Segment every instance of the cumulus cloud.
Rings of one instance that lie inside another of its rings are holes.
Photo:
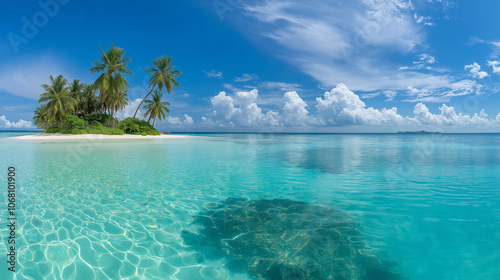
[[[223,91],[211,98],[213,112],[202,117],[202,124],[206,127],[259,128],[269,127],[310,128],[353,126],[384,126],[390,128],[425,128],[438,129],[446,127],[454,127],[458,128],[469,127],[477,128],[496,127],[500,126],[500,112],[494,119],[489,119],[484,110],[471,115],[456,112],[454,107],[444,104],[439,108],[440,112],[436,114],[431,113],[427,107],[421,102],[417,103],[413,110],[413,116],[401,116],[396,107],[378,109],[367,107],[357,94],[350,90],[343,84],[339,84],[330,91],[325,92],[323,96],[316,98],[316,105],[311,109],[317,109],[312,112],[308,109],[308,105],[296,91],[290,91],[283,94],[281,111],[277,112],[269,110],[266,114],[256,103],[259,94],[256,89],[249,91],[241,91],[229,96]],[[182,124],[181,119],[174,117],[171,123]]]
[[[320,97],[316,98],[317,103],[316,107],[318,111],[318,116],[323,124],[328,125],[340,126],[345,125],[369,125],[392,124],[400,124],[405,118],[398,114],[397,113],[397,108],[386,109],[378,110],[371,107],[367,108],[364,102],[359,97],[351,91],[343,84],[339,84],[338,86],[330,91],[325,93],[323,98]]]
[[[365,103],[360,100],[358,96],[351,91],[344,85],[340,84],[333,90],[325,93],[324,98],[317,98],[317,103],[318,115],[324,125],[389,125],[404,126],[429,125],[437,127],[446,126],[469,127],[485,127],[495,125],[500,125],[500,114],[494,119],[489,119],[485,111],[481,110],[479,114],[468,115],[456,112],[454,107],[444,104],[439,108],[440,114],[434,114],[430,112],[426,105],[419,103],[415,105],[413,112],[414,117],[405,117],[398,114],[395,107],[388,109],[384,108],[380,110],[372,108],[366,108]]]
[[[254,74],[249,74],[245,73],[240,77],[235,77],[234,80],[236,82],[246,82],[254,80],[258,78],[258,75]]]
[[[0,116],[0,128],[18,128],[16,129],[25,128],[35,128],[35,127],[32,123],[32,122],[21,119],[18,121],[16,122],[8,121],[5,115],[1,115],[3,116]]]
[[[122,120],[128,117],[133,117],[136,110],[142,100],[143,99],[139,98],[131,102],[123,109],[119,111],[115,114],[115,117],[120,120]],[[143,116],[143,111],[140,109],[137,114],[137,118],[144,119]]]
[[[418,103],[415,107],[413,112],[417,121],[421,124],[426,125],[436,125],[441,126],[445,125],[466,126],[485,126],[494,124],[495,120],[489,120],[484,110],[481,110],[480,114],[475,113],[473,116],[465,115],[461,113],[457,114],[455,111],[454,107],[444,104],[439,108],[441,112],[440,114],[434,114],[430,113],[427,107],[423,103]]]
[[[218,78],[222,78],[223,73],[219,71],[212,70],[210,71],[204,71],[204,73],[208,76],[206,77]]]
[[[488,62],[488,66],[492,67],[493,71],[493,73],[500,74],[500,62],[496,61],[486,61]]]
[[[482,79],[488,76],[489,76],[487,72],[483,71],[481,71],[481,67],[478,63],[474,62],[474,63],[470,65],[467,65],[463,68],[466,70],[470,69],[469,71],[474,78],[477,78]]]
[[[278,114],[277,112],[269,111],[264,114],[261,108],[257,105],[256,101],[258,97],[258,91],[256,89],[249,91],[240,91],[231,96],[222,91],[217,95],[211,98],[211,102],[213,109],[213,111],[210,116],[203,119],[204,122],[210,125],[232,127],[262,127],[275,126],[279,125]]]
[[[188,124],[192,124],[194,123],[193,118],[186,114],[184,116],[185,118],[184,123]]]
[[[316,118],[309,116],[309,111],[305,108],[308,106],[306,102],[302,100],[295,90],[291,92],[286,92],[283,97],[284,105],[282,109],[282,121],[285,126],[296,127],[311,125],[316,125],[317,123]]]
[[[171,125],[176,126],[186,125],[190,125],[194,124],[193,118],[190,116],[186,114],[184,114],[184,119],[182,119],[179,117],[173,117],[169,116],[164,120]]]

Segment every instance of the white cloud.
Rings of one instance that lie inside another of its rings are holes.
[[[296,0],[287,1],[261,1],[256,4],[248,2],[245,6],[245,13],[248,17],[245,26],[251,25],[257,36],[265,36],[265,45],[275,45],[276,55],[319,81],[322,87],[333,87],[340,83],[348,85],[352,90],[370,92],[389,90],[401,91],[411,86],[417,88],[425,88],[434,93],[438,93],[442,90],[447,90],[456,79],[448,75],[432,73],[420,73],[419,70],[429,69],[431,64],[435,63],[435,58],[424,53],[417,64],[400,68],[412,71],[398,71],[399,66],[391,61],[391,57],[408,56],[420,46],[427,47],[425,43],[426,35],[421,23],[417,23],[414,17],[416,9],[409,0],[364,0],[342,1],[319,0],[313,5],[307,2]],[[432,5],[444,6],[443,1],[439,1]],[[297,89],[287,89],[292,91]]]
[[[193,118],[186,114],[184,116],[185,118],[184,123],[187,124],[192,124],[194,123]]]
[[[139,98],[131,102],[123,109],[117,112],[116,111],[115,117],[120,120],[122,120],[129,117],[133,117],[136,110],[142,100],[143,99]],[[144,119],[143,116],[143,111],[139,110],[136,117],[140,119]]]
[[[391,90],[383,90],[385,91],[380,91],[378,92],[365,94],[361,96],[361,98],[366,99],[368,99],[373,98],[378,96],[383,95],[387,98],[386,101],[392,101],[397,95],[397,91]]]
[[[240,77],[235,77],[234,80],[236,82],[246,82],[254,80],[258,78],[258,75],[253,74],[249,74],[245,73]]]
[[[474,63],[470,65],[467,65],[463,68],[466,70],[470,69],[470,72],[473,77],[476,78],[482,79],[488,76],[489,76],[487,72],[483,71],[479,71],[481,70],[481,66],[478,63],[474,62]]]
[[[423,69],[430,70],[432,69],[430,65],[434,64],[437,62],[435,58],[435,57],[432,56],[427,54],[422,54],[418,56],[419,60],[415,61],[413,61],[413,66],[405,66],[399,67],[399,70],[421,70]]]
[[[496,58],[497,57],[499,56],[500,52],[500,42],[497,42],[493,41],[488,43],[493,46],[493,52],[492,50],[491,56]]]
[[[195,124],[191,116],[184,114],[184,119],[182,119],[179,117],[173,117],[169,116],[164,120],[171,125],[175,126],[179,126],[183,125],[183,126]]]
[[[276,82],[268,81],[263,82],[259,83],[259,86],[268,89],[276,89],[282,91],[296,91],[301,89],[300,86],[300,85],[294,83]]]
[[[479,84],[474,80],[461,80],[454,82],[449,82],[446,87],[440,88],[437,87],[433,88],[418,88],[411,86],[407,88],[408,94],[408,98],[402,101],[409,102],[446,102],[450,101],[452,97],[463,96],[473,94],[477,95],[482,94],[483,85]]]
[[[432,3],[437,3],[441,5],[446,10],[452,8],[457,7],[456,3],[452,2],[454,1],[446,0],[427,0],[427,2]]]
[[[471,43],[474,44],[486,44],[491,46],[492,47],[492,51],[490,55],[492,58],[496,58],[499,56],[500,52],[500,42],[498,41],[488,41],[480,38],[474,37],[471,38]]]
[[[496,61],[486,61],[488,62],[488,66],[491,66],[493,70],[493,73],[500,74],[500,66],[499,68],[500,62]]]
[[[386,96],[387,100],[385,101],[390,101],[394,100],[395,96],[396,98],[397,92],[393,90],[385,90],[384,92],[383,90],[383,94]]]
[[[306,102],[301,99],[297,92],[294,91],[290,92],[286,92],[283,97],[284,105],[282,109],[282,121],[285,126],[293,127],[297,127],[309,125],[316,124],[317,122],[316,118],[310,117],[309,112],[306,108],[308,106]]]
[[[207,75],[207,77],[218,78],[222,78],[223,73],[219,71],[212,70],[208,72],[206,71],[203,72]]]
[[[413,63],[417,68],[418,69],[424,68],[427,65],[436,63],[436,59],[432,56],[427,54],[421,54],[418,61],[414,61]]]
[[[396,107],[377,109],[368,106],[353,92],[341,83],[330,91],[324,93],[323,97],[316,98],[315,112],[309,112],[307,103],[294,91],[287,92],[283,95],[281,111],[277,112],[273,111],[263,112],[256,103],[258,96],[258,90],[236,92],[233,96],[222,92],[211,98],[213,112],[202,117],[202,123],[204,127],[226,127],[244,129],[254,129],[276,127],[285,128],[318,129],[332,127],[352,127],[356,126],[371,127],[383,127],[391,129],[426,129],[435,130],[473,128],[480,129],[500,127],[500,113],[493,119],[489,119],[484,110],[471,115],[456,112],[454,107],[444,104],[439,108],[440,112],[436,114],[431,113],[425,104],[420,102],[415,105],[412,116],[401,116]],[[184,124],[180,118],[171,118],[170,123],[180,125]]]
[[[414,14],[414,18],[416,23],[419,23],[430,26],[434,25],[434,23],[430,22],[431,18],[430,16],[419,16],[416,14]]]
[[[204,119],[205,123],[210,125],[230,127],[259,127],[276,126],[280,124],[276,112],[270,111],[264,114],[261,109],[256,103],[258,96],[258,91],[256,89],[249,91],[241,91],[237,92],[232,96],[227,95],[224,91],[211,98],[211,102],[213,109],[212,115]]]
[[[415,64],[425,63],[430,64],[434,64],[436,61],[434,57],[427,54],[422,54],[419,56],[420,60],[416,62],[413,63]]]
[[[241,89],[236,87],[231,84],[225,83],[226,84],[221,85],[225,88],[231,91],[232,92],[242,91],[241,90]]]
[[[340,126],[347,125],[370,125],[393,124],[400,124],[406,119],[397,113],[397,108],[386,109],[378,110],[371,107],[367,108],[364,102],[359,97],[351,91],[343,84],[339,84],[337,87],[328,92],[325,92],[324,99],[320,97],[316,98],[317,103],[316,107],[318,111],[318,116],[323,124],[328,125]]]
[[[8,120],[7,119],[5,115],[1,115],[3,116],[0,116],[0,128],[35,128],[35,127],[32,123],[32,122],[21,119],[20,120],[16,122],[12,122]]]
[[[332,63],[335,62],[346,62],[346,60],[358,60],[366,62],[375,55],[369,49],[387,48],[408,51],[422,42],[422,37],[417,26],[413,24],[413,20],[407,13],[414,8],[409,1],[392,0],[378,1],[368,0],[343,2],[319,1],[312,5],[299,0],[284,2],[265,2],[262,4],[245,6],[249,14],[265,27],[263,34],[282,46],[284,50],[295,55],[282,55],[287,59],[301,58],[290,61],[302,68],[305,72],[318,79],[326,85],[331,84],[331,78],[327,80],[317,76],[307,64],[320,64],[338,70],[345,67],[344,63]],[[351,66],[356,66],[358,71],[364,68],[356,62]]]
[[[455,111],[454,107],[444,104],[439,108],[441,112],[440,114],[434,114],[430,113],[427,107],[423,103],[418,103],[415,107],[413,112],[416,120],[418,120],[420,124],[427,125],[434,125],[441,126],[445,125],[466,126],[487,126],[495,123],[493,122],[495,121],[487,119],[487,116],[484,110],[481,110],[480,114],[475,113],[473,116],[465,115],[461,113],[457,114]]]

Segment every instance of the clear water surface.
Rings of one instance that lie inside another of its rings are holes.
[[[17,218],[18,273],[14,274],[6,270],[7,250],[6,206],[1,207],[0,279],[252,279],[250,275],[240,271],[232,271],[225,259],[212,259],[186,245],[182,231],[198,232],[200,227],[192,222],[210,203],[221,203],[228,198],[267,199],[279,198],[322,205],[345,213],[356,224],[370,254],[394,263],[394,270],[405,278],[418,280],[439,279],[500,279],[500,135],[297,135],[227,134],[195,135],[191,138],[164,140],[112,141],[89,141],[46,143],[8,139],[13,133],[0,133],[0,179],[5,187],[9,165],[16,168],[18,204]],[[0,199],[5,202],[6,190],[4,186]]]

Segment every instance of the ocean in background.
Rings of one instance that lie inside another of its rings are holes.
[[[435,279],[500,279],[500,134],[436,134],[428,135],[394,134],[196,134],[189,138],[165,140],[42,142],[13,140],[7,137],[32,133],[24,132],[0,132],[0,181],[7,186],[7,167],[16,167],[18,228],[17,233],[18,273],[14,276],[7,268],[7,213],[5,205],[0,208],[2,242],[0,246],[1,279],[254,279],[257,268],[235,269],[230,264],[236,249],[228,244],[229,254],[225,256],[210,251],[213,246],[206,233],[207,224],[200,223],[199,216],[222,219],[222,225],[237,232],[239,226],[229,227],[236,213],[272,214],[282,217],[291,212],[281,206],[292,201],[304,205],[307,217],[320,220],[327,214],[342,217],[344,231],[335,229],[343,242],[362,243],[363,254],[389,264],[390,270],[404,279],[424,280]],[[282,221],[291,223],[282,227],[298,228],[306,222],[296,218]],[[269,239],[275,235],[269,234],[265,244],[287,244],[283,238]],[[287,247],[282,245],[275,253],[288,257]],[[6,201],[7,190],[0,191],[0,201]],[[345,258],[357,253],[349,250],[343,253]],[[298,231],[305,239],[310,231]],[[258,210],[263,200],[266,213]],[[267,234],[262,223],[258,233]],[[248,238],[244,244],[257,244]],[[320,249],[308,243],[311,250]],[[246,254],[239,254],[240,261]]]

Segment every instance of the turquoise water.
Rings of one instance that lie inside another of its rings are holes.
[[[229,257],[214,258],[202,249],[197,250],[188,244],[182,233],[202,233],[202,226],[192,221],[213,203],[223,203],[228,198],[244,198],[254,201],[277,198],[325,206],[345,214],[359,232],[367,253],[379,259],[393,263],[392,271],[407,279],[500,279],[500,135],[269,135],[255,134],[223,135],[217,134],[170,140],[94,141],[40,143],[8,139],[9,133],[0,133],[0,167],[2,184],[6,185],[8,166],[15,166],[18,198],[17,215],[18,273],[7,272],[7,228],[3,225],[0,230],[3,242],[0,246],[0,279],[252,279],[251,273],[232,269],[228,262]],[[7,208],[3,205],[0,212],[1,224],[6,224]],[[5,202],[6,188],[2,189],[1,200]]]

